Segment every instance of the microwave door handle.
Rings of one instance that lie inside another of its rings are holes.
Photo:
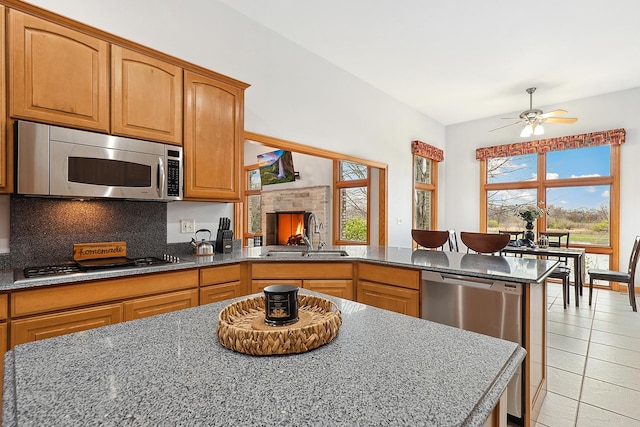
[[[166,180],[164,164],[163,165],[163,160],[160,156],[160,158],[158,158],[157,189],[158,195],[161,200],[164,196],[164,188]]]

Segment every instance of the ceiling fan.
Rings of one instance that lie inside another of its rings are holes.
[[[490,130],[490,132],[514,125],[519,124],[525,124],[520,135],[522,137],[528,137],[532,135],[540,135],[544,134],[544,129],[542,125],[544,122],[553,123],[560,123],[569,124],[574,123],[578,120],[577,118],[559,117],[558,116],[566,114],[567,110],[558,109],[545,113],[539,109],[533,109],[532,102],[532,96],[536,89],[535,87],[525,89],[530,97],[530,108],[522,112],[519,116],[519,118],[503,118],[509,120],[517,120],[516,122]]]

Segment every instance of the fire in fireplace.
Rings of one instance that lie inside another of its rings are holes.
[[[305,226],[311,213],[303,211],[296,211],[294,212],[278,212],[266,214],[266,245],[304,245],[304,238]]]

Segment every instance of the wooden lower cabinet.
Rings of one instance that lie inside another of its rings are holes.
[[[356,300],[361,303],[420,318],[420,272],[416,270],[390,266],[366,263],[360,263],[358,267],[358,279],[356,289]]]
[[[159,295],[127,301],[123,302],[124,310],[124,320],[126,321],[138,319],[197,306],[198,304],[198,290],[194,289],[192,290],[182,291]]]
[[[269,262],[265,263],[253,263],[251,267],[251,293],[262,292],[266,286],[278,284],[291,284],[306,289],[347,299],[353,299],[354,294],[353,283],[353,264],[349,262],[332,263],[314,262],[297,263],[285,262],[279,263]]]
[[[369,305],[388,310],[416,317],[420,317],[419,306],[419,291],[360,280],[357,285],[357,301]]]
[[[246,295],[245,288],[240,281],[235,281],[221,284],[212,285],[200,288],[200,305],[221,301]]]
[[[229,265],[201,268],[200,271],[200,305],[221,301],[242,296],[248,293],[246,281],[242,281],[243,271],[246,271],[246,264],[242,265],[238,263]]]
[[[62,313],[47,315],[36,316],[26,319],[16,320],[11,322],[11,347],[21,344],[58,336],[75,332],[83,331],[121,322],[123,319],[123,308],[121,303],[96,307],[73,310]]]

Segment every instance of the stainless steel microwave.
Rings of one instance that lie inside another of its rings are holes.
[[[166,201],[181,200],[183,193],[183,160],[181,147],[159,143],[102,134],[18,120],[16,124],[16,167],[17,171],[16,193],[26,195],[91,198],[115,198]]]

